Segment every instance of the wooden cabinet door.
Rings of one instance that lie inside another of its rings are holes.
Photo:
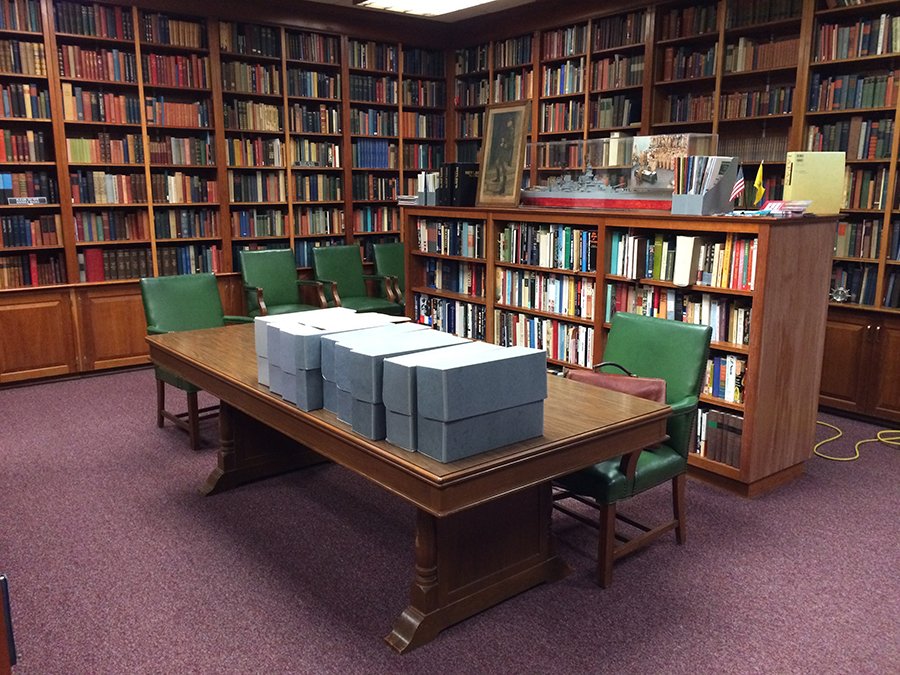
[[[822,375],[820,389],[820,405],[865,414],[867,387],[871,387],[871,360],[870,356],[873,331],[872,320],[864,315],[832,310],[829,314],[826,329]]]
[[[900,319],[888,318],[883,319],[875,329],[875,336],[873,342],[876,352],[864,375],[863,385],[870,389],[870,406],[871,414],[882,419],[900,421]]]
[[[52,290],[16,291],[5,294],[0,309],[0,383],[71,374],[77,372],[78,365],[71,296],[69,290]]]
[[[83,367],[86,371],[150,363],[146,341],[146,322],[138,283],[88,286],[77,290],[78,296],[80,330],[84,363]]]

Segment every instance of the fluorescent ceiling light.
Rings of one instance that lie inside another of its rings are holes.
[[[384,10],[412,14],[422,16],[436,16],[450,13],[495,1],[493,0],[354,0],[355,5]]]

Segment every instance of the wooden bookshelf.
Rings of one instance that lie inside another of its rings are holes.
[[[707,378],[701,398],[701,413],[732,414],[744,426],[739,447],[726,456],[721,453],[691,454],[690,467],[697,474],[751,497],[799,475],[813,445],[816,398],[825,328],[826,296],[834,218],[774,219],[700,218],[642,213],[524,209],[457,209],[412,207],[403,209],[405,239],[408,245],[407,305],[410,318],[438,328],[504,345],[523,345],[547,350],[549,362],[557,367],[584,368],[600,360],[611,314],[622,311],[713,325],[714,335]],[[670,279],[680,235],[695,237],[709,254],[693,285],[677,288]],[[730,379],[716,379],[728,366]],[[648,251],[659,264],[646,263]],[[671,255],[661,253],[669,243]]]

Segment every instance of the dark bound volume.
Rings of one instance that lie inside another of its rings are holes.
[[[453,184],[452,191],[453,197],[452,206],[474,206],[476,201],[479,167],[477,163],[453,163]]]
[[[0,631],[5,632],[0,637],[0,658],[3,658],[11,666],[16,665],[17,660],[11,616],[7,577],[0,573]]]

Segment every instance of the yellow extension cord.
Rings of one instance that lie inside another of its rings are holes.
[[[882,430],[877,433],[876,438],[866,439],[858,441],[855,445],[853,456],[843,457],[838,457],[827,455],[819,451],[818,448],[841,437],[843,433],[837,426],[821,421],[817,421],[816,423],[834,430],[838,434],[817,443],[813,449],[814,454],[825,459],[835,461],[854,461],[860,457],[860,446],[866,443],[881,442],[893,446],[900,446],[900,430]]]

